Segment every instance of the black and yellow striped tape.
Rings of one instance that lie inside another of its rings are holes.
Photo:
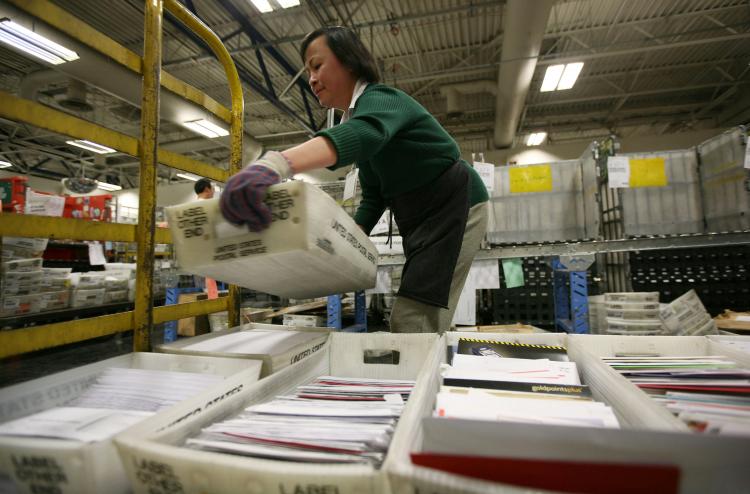
[[[565,347],[561,346],[530,344],[516,342],[502,341],[468,338],[460,338],[459,341],[464,341],[474,343],[481,343],[496,344],[523,347],[543,349],[567,351]]]

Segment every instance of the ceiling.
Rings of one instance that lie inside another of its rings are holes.
[[[622,136],[668,134],[706,128],[721,128],[750,121],[750,96],[746,98],[750,75],[750,0],[557,0],[549,11],[536,63],[516,126],[517,145],[531,132],[546,131],[550,144],[591,139],[613,133]],[[248,0],[182,0],[224,40],[239,69],[245,91],[246,131],[268,149],[281,149],[300,142],[324,123],[326,116],[302,81],[293,82],[302,65],[297,49],[304,34],[322,25],[344,24],[357,30],[380,64],[385,82],[413,95],[452,133],[465,153],[492,149],[496,117],[496,91],[505,38],[513,27],[505,25],[508,5],[505,1],[415,0],[303,0],[300,6],[261,15]],[[83,162],[88,173],[128,187],[137,186],[137,162],[133,157],[121,155],[98,157],[65,144],[66,137],[0,119],[0,155],[15,164],[14,171],[52,177],[78,173]],[[229,98],[222,66],[168,14],[164,23],[163,69],[228,106]],[[57,0],[59,6],[136,53],[143,53],[143,0],[127,0],[103,3],[93,0]],[[138,108],[98,85],[87,84],[86,97],[92,111],[63,110],[135,137],[140,133]],[[175,123],[162,121],[160,143],[207,162],[226,167],[229,152],[225,143],[204,139]],[[51,69],[0,45],[0,89],[16,94],[33,73]],[[539,91],[547,65],[577,61],[585,64],[573,89],[543,93]],[[51,76],[36,95],[39,102],[58,108],[68,93],[69,78]],[[447,112],[446,87],[472,87],[459,95],[459,112]],[[161,171],[163,179],[174,178],[167,168]]]

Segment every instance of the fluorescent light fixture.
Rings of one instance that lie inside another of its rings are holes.
[[[195,132],[210,138],[225,136],[229,135],[229,131],[205,119],[199,119],[197,120],[183,122],[183,125]]]
[[[189,180],[194,181],[198,181],[199,179],[199,177],[193,175],[182,173],[176,173],[175,176],[178,177]]]
[[[121,186],[112,184],[105,182],[103,182],[97,181],[97,184],[98,188],[108,191],[115,191],[120,190],[123,188]]]
[[[7,168],[13,166],[12,163],[5,161],[0,161],[0,169]]]
[[[264,13],[271,12],[273,9],[271,5],[268,0],[251,0],[252,4],[262,13]]]
[[[547,136],[547,132],[540,132],[536,133],[533,133],[529,135],[526,142],[527,146],[536,146],[541,144],[545,140]]]
[[[93,142],[86,140],[70,140],[65,143],[84,149],[85,149],[98,154],[107,154],[116,152],[116,150]]]
[[[6,18],[0,20],[0,42],[5,43],[42,60],[55,65],[79,59],[79,57],[77,53],[62,46]]]
[[[565,65],[552,65],[547,68],[542,85],[540,91],[545,92],[553,91],[556,89],[564,70]]]
[[[576,81],[581,71],[583,66],[583,62],[579,62],[566,65],[559,83],[556,90],[563,90],[572,88]]]
[[[298,0],[276,0],[283,9],[294,7],[300,5],[300,1]]]
[[[555,65],[549,66],[546,71],[545,76],[540,91],[547,92],[557,90],[563,90],[572,88],[576,81],[583,67],[583,62],[575,62],[577,63]]]

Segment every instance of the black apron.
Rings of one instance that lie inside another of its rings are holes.
[[[460,251],[469,211],[469,172],[459,160],[433,181],[419,188],[396,197],[389,201],[391,209],[402,237],[406,260],[403,268],[401,284],[398,295],[430,305],[447,308],[452,279]]]

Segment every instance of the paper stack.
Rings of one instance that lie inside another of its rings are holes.
[[[185,399],[222,381],[223,377],[218,375],[182,372],[160,371],[130,368],[108,368],[98,377],[95,383],[76,399],[64,406],[55,407],[18,419],[10,421],[0,425],[0,435],[7,436],[40,437],[64,439],[86,442],[105,440],[153,413]]]
[[[518,422],[528,423],[618,428],[619,424],[611,409],[603,403],[593,401],[588,387],[581,384],[575,362],[570,362],[564,347],[543,345],[526,345],[518,343],[461,338],[450,368],[443,372],[443,385],[437,397],[435,417]]]
[[[608,293],[604,295],[606,310],[607,334],[624,335],[652,335],[661,334],[663,330],[659,310],[659,292],[622,292],[620,293]]]
[[[6,317],[15,316],[38,312],[40,308],[38,296],[39,289],[42,278],[42,258],[30,258],[28,259],[14,259],[4,260],[0,268],[1,272],[0,301],[0,317]]]
[[[650,395],[695,431],[713,434],[726,434],[750,436],[750,369],[740,368],[738,364],[727,357],[719,356],[689,356],[631,357],[624,356],[602,358],[607,364]]]
[[[718,334],[718,330],[714,321],[706,310],[696,292],[692,289],[686,293],[660,309],[660,316],[664,326],[670,334],[692,336],[698,336],[710,334]]]
[[[251,406],[234,418],[204,428],[199,436],[185,442],[188,447],[248,456],[288,461],[330,463],[366,463],[379,466],[385,455],[398,418],[414,385],[414,381],[369,379],[322,376],[308,384],[299,386],[293,396],[279,396],[269,402]]]

